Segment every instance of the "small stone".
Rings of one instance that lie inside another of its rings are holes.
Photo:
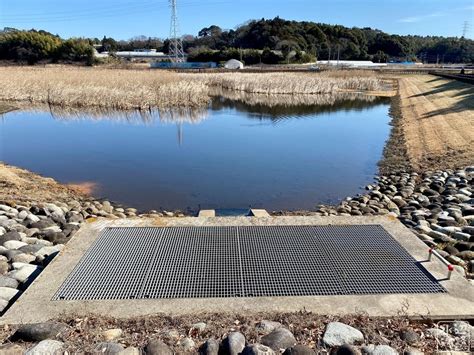
[[[96,351],[102,354],[111,355],[113,355],[120,354],[124,349],[123,345],[117,343],[111,342],[103,342],[98,344],[95,348]]]
[[[420,338],[419,334],[412,330],[401,331],[400,338],[403,340],[408,344],[411,345],[416,344],[420,339]]]
[[[105,212],[110,214],[111,213],[113,212],[113,207],[109,201],[104,201],[102,204],[102,208]]]
[[[244,355],[276,355],[276,353],[270,348],[264,345],[258,344],[253,344],[255,345],[250,345],[244,348],[244,349],[241,354]]]
[[[445,346],[447,345],[451,345],[453,342],[453,340],[450,335],[443,331],[443,330],[436,328],[430,328],[425,331],[426,337],[428,338],[435,339]]]
[[[331,347],[336,346],[341,346],[345,344],[351,345],[357,342],[363,342],[364,338],[363,334],[358,330],[348,325],[338,322],[332,322],[327,325],[326,330],[323,337],[323,341],[326,345]]]
[[[58,355],[62,354],[63,343],[59,341],[47,339],[40,342],[36,345],[25,352],[25,355],[46,355],[44,354],[53,355]]]
[[[25,351],[19,344],[9,343],[10,344],[6,344],[0,345],[0,354],[11,355],[22,355],[26,352]]]
[[[179,345],[186,351],[190,351],[195,348],[196,345],[194,341],[190,338],[185,338],[181,340],[180,339]]]
[[[7,261],[2,260],[1,262],[0,260],[0,275],[4,275],[8,273],[9,269],[9,265]]]
[[[296,341],[294,336],[288,329],[284,328],[278,328],[266,335],[261,338],[261,344],[268,346],[274,350],[278,351],[281,349],[285,349],[295,345]]]
[[[314,350],[306,346],[297,344],[297,345],[291,347],[286,349],[283,354],[284,355],[314,355],[316,354]]]
[[[262,320],[257,324],[256,329],[259,333],[268,334],[272,332],[274,330],[278,328],[282,327],[282,324],[278,322],[267,320]]]
[[[115,340],[121,337],[123,333],[122,329],[117,328],[115,329],[110,329],[102,332],[102,336],[104,340],[109,341]]]
[[[70,328],[66,325],[61,323],[55,322],[46,322],[44,323],[26,324],[21,326],[13,335],[13,339],[18,340],[22,340],[28,342],[32,342],[41,341],[47,339],[53,339],[65,332]]]
[[[449,332],[454,335],[457,336],[463,336],[470,335],[471,327],[469,323],[464,321],[455,321],[453,322],[452,322],[449,328]]]
[[[196,323],[191,326],[191,330],[195,330],[199,332],[200,332],[204,331],[207,325],[205,325],[207,324],[203,322],[200,322]]]
[[[200,349],[200,353],[204,355],[218,355],[219,353],[219,344],[215,339],[211,338],[204,343]]]
[[[239,332],[231,332],[223,342],[223,349],[226,354],[233,355],[237,355],[241,353],[245,347],[245,342],[246,344],[245,338],[243,334]]]
[[[151,339],[153,340],[149,340],[145,348],[144,349],[144,353],[148,355],[173,355],[173,353],[169,347],[164,343],[159,340],[155,339]]]
[[[19,290],[8,287],[0,287],[0,299],[8,302],[16,296],[19,292]]]

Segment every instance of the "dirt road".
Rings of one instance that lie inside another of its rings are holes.
[[[410,166],[416,170],[440,169],[460,167],[474,164],[474,86],[472,85],[428,75],[412,75],[414,76],[401,77],[399,81],[400,97],[400,108],[401,116],[399,121],[400,131],[403,137]]]

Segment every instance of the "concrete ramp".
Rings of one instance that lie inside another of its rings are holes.
[[[465,318],[474,316],[474,288],[457,272],[448,280],[446,266],[436,259],[429,260],[427,246],[395,219],[387,217],[271,217],[267,218],[229,217],[216,218],[167,218],[124,220],[101,220],[84,226],[57,257],[3,317],[1,323],[33,322],[46,320],[65,313],[92,313],[122,317],[141,316],[154,313],[179,314],[202,312],[298,311],[304,309],[318,313],[329,314],[351,313],[363,311],[372,316],[393,316],[408,305],[408,314],[412,316],[429,316],[433,318]]]

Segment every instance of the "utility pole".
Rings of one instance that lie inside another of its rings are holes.
[[[177,0],[169,0],[171,9],[171,16],[170,39],[170,55],[172,62],[177,63],[185,62],[185,57],[184,53],[182,40],[180,35],[178,18],[177,13]]]

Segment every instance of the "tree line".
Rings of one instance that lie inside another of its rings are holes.
[[[234,29],[224,30],[216,25],[203,28],[196,36],[190,35],[183,36],[183,43],[189,61],[212,61],[219,62],[234,58],[243,60],[246,64],[265,63],[269,64],[288,63],[302,63],[317,60],[371,60],[375,62],[400,61],[419,61],[427,63],[474,63],[474,41],[463,37],[417,36],[412,35],[406,36],[388,34],[379,30],[368,28],[355,28],[302,21],[289,21],[277,17],[273,19],[252,20]],[[66,40],[45,31],[18,31],[11,28],[0,32],[0,59],[22,61],[33,63],[44,60],[59,61],[84,62],[91,65],[94,61],[94,46],[97,50],[113,53],[117,51],[132,51],[138,49],[155,49],[167,53],[169,49],[170,40],[141,36],[125,41],[120,41],[109,37],[97,38],[72,38]]]

